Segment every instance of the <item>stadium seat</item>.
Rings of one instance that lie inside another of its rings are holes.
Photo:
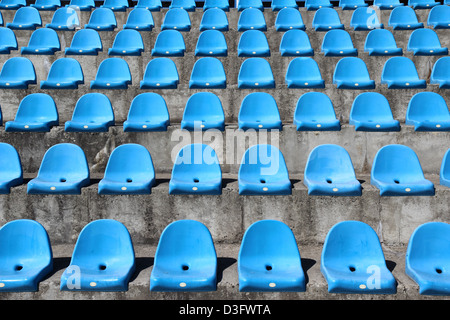
[[[341,23],[339,15],[335,9],[331,8],[320,8],[315,12],[312,23],[312,27],[317,31],[327,31],[331,29],[344,29],[344,24]]]
[[[393,9],[390,14],[389,18],[388,25],[394,29],[392,30],[411,30],[424,27],[423,23],[418,21],[417,16],[415,12],[411,7],[405,6],[401,6]]]
[[[140,89],[176,89],[178,85],[179,81],[179,77],[176,65],[171,59],[164,57],[160,57],[150,60],[147,64],[143,79],[140,83]]]
[[[276,101],[271,95],[265,92],[252,92],[244,97],[241,103],[238,118],[239,129],[244,130],[252,129],[257,130],[263,129],[268,130],[276,129],[278,130],[282,130],[282,122],[280,118],[280,115]]]
[[[203,11],[207,11],[208,9],[212,9],[216,8],[225,11],[229,12],[229,1],[227,0],[205,0],[203,6]]]
[[[435,6],[440,4],[440,2],[439,1],[435,2],[434,0],[408,0],[408,6],[412,7],[414,10],[419,9],[429,9]]]
[[[54,11],[61,7],[61,1],[59,0],[37,0],[33,3],[29,5],[39,10],[46,11]]]
[[[113,56],[111,55],[122,56],[140,56],[144,49],[144,43],[141,35],[138,30],[130,29],[124,29],[116,33],[113,44],[112,48],[108,48],[108,55]]]
[[[321,258],[320,269],[328,284],[328,292],[333,293],[362,294],[395,294],[397,291],[397,284],[395,279],[391,272],[387,267],[382,247],[377,234],[371,226],[361,221],[356,221],[348,220],[339,222],[330,229],[326,237],[323,247]]]
[[[9,88],[14,89],[27,89],[30,84],[36,84],[36,76],[35,69],[33,64],[28,58],[22,57],[12,57],[5,61],[0,72],[0,88],[5,89]]]
[[[380,189],[380,196],[406,196],[410,195],[417,196],[433,196],[435,192],[433,183],[425,178],[418,158],[416,154],[410,147],[398,144],[389,144],[379,149],[373,161],[371,172],[371,184]]]
[[[129,12],[126,22],[122,29],[134,29],[140,31],[152,31],[154,26],[154,22],[152,14],[150,10],[144,8],[136,7]]]
[[[161,11],[159,10],[163,7],[162,6],[161,0],[138,0],[135,6],[133,7],[138,8],[143,8],[153,12],[154,11]]]
[[[99,34],[96,30],[90,29],[81,29],[76,31],[73,37],[71,42],[70,47],[65,48],[65,55],[98,55],[98,52],[103,50],[102,42]]]
[[[293,30],[289,30],[284,33],[281,39],[279,49],[281,56],[314,56],[314,50],[311,45],[309,38],[306,32],[302,30],[295,29]]]
[[[396,7],[403,6],[404,4],[398,0],[374,0],[373,5],[373,6],[377,7],[381,10],[392,10]]]
[[[11,188],[23,184],[23,171],[20,157],[16,149],[11,145],[7,143],[1,142],[0,145],[0,171],[1,175],[0,182],[0,194],[9,194]]]
[[[338,131],[341,129],[340,122],[336,117],[333,105],[331,100],[324,92],[309,92],[302,94],[297,102],[294,114],[294,124],[296,127],[297,131]]]
[[[11,52],[11,50],[18,50],[18,46],[17,39],[13,30],[5,27],[0,27],[0,54],[5,54],[9,55]]]
[[[51,66],[48,75],[47,80],[42,80],[40,84],[40,89],[78,89],[79,84],[84,84],[84,75],[80,63],[76,59],[70,58],[58,58]]]
[[[449,187],[450,189],[450,149],[448,149],[443,158],[440,170],[440,185]]]
[[[141,145],[133,143],[127,143],[116,147],[112,152],[107,163],[103,178],[99,181],[98,188],[98,194],[107,195],[130,194],[151,194],[151,189],[155,183],[155,172],[151,155],[147,149]]]
[[[413,31],[410,36],[408,41],[407,50],[413,52],[415,56],[420,55],[448,55],[448,47],[442,47],[438,36],[433,29],[425,28],[421,28]]]
[[[29,181],[27,185],[27,194],[81,194],[81,189],[90,183],[90,175],[89,168],[86,157],[83,150],[77,145],[70,143],[59,143],[49,148],[44,155],[38,173],[37,177]]]
[[[308,190],[308,195],[337,196],[361,196],[361,184],[356,178],[351,158],[346,149],[338,145],[330,144],[323,144],[314,148],[309,154],[306,165],[304,175],[304,183]]]
[[[171,30],[186,31],[190,31],[191,27],[191,22],[189,14],[186,10],[179,8],[175,8],[173,9],[169,9],[165,14],[163,22],[161,26],[161,30]]]
[[[370,79],[370,76],[367,67],[365,63],[361,58],[355,57],[344,57],[338,61],[335,68],[333,78],[333,83],[336,84],[338,89],[375,89],[375,81]]]
[[[211,30],[206,30],[200,33],[196,46],[195,51],[195,56],[228,56],[228,50],[227,43],[225,37],[223,33],[217,30],[209,29]]]
[[[275,82],[271,67],[268,61],[263,58],[259,57],[255,57],[253,58],[249,58],[243,61],[240,68],[238,76],[238,88],[246,89],[247,88],[275,88]]]
[[[167,131],[167,128],[170,122],[169,118],[170,118],[166,103],[163,97],[156,93],[150,92],[146,92],[138,95],[132,100],[127,117],[123,124],[123,128],[124,132],[135,132],[158,131]]]
[[[363,0],[339,0],[339,7],[343,9],[341,10],[355,10],[358,8],[364,7],[368,7],[368,4]]]
[[[441,57],[434,63],[430,79],[430,84],[438,84],[440,89],[446,89],[450,88],[450,58],[448,57]]]
[[[128,85],[132,83],[132,78],[130,70],[127,62],[120,58],[107,58],[101,62],[98,68],[95,80],[91,81],[90,88],[93,89],[127,89]]]
[[[95,1],[93,0],[70,0],[69,4],[68,6],[76,10],[83,11],[90,11],[95,8]]]
[[[315,11],[321,8],[332,8],[333,6],[333,4],[329,1],[331,0],[306,0],[305,2],[305,6],[308,11]]]
[[[304,292],[306,289],[306,281],[304,272],[302,266],[301,258],[297,243],[294,234],[287,224],[281,221],[265,219],[255,222],[248,227],[243,236],[238,257],[238,266],[239,288],[239,292]],[[283,243],[282,247],[278,243]]]
[[[83,95],[78,100],[76,104],[70,121],[66,121],[65,126],[65,132],[107,132],[110,126],[114,125],[114,114],[111,103],[108,97],[101,93],[95,93],[91,92]]]
[[[129,6],[128,1],[126,0],[104,0],[102,5],[99,7],[103,8],[107,8],[112,10],[113,11],[126,11]]]
[[[113,31],[117,26],[117,21],[114,13],[111,9],[102,7],[97,7],[91,14],[88,23],[84,27],[89,29],[93,29],[99,31]]]
[[[383,28],[384,26],[379,20],[377,12],[372,8],[358,7],[353,13],[351,19],[350,26],[354,28],[355,31],[359,31],[363,30],[365,31],[375,29]]]
[[[38,27],[42,26],[42,20],[39,11],[35,8],[27,6],[28,7],[21,7],[16,11],[12,22],[6,24],[6,28],[7,27],[14,30],[34,30]]]
[[[290,195],[292,192],[292,188],[287,167],[282,153],[277,147],[266,144],[258,144],[250,147],[246,150],[241,161],[238,174],[239,195]]]
[[[181,122],[181,129],[190,130],[188,131],[214,129],[222,131],[224,130],[225,118],[222,104],[218,96],[210,92],[197,92],[190,96],[186,103]]]
[[[27,5],[26,0],[1,0],[0,3],[0,9],[3,10],[16,10]]]
[[[266,36],[263,31],[257,30],[247,30],[241,34],[238,44],[237,52],[239,57],[249,57],[253,56],[258,57],[266,57],[270,56],[270,50],[268,42]]]
[[[225,89],[226,87],[226,74],[222,62],[218,58],[212,57],[203,57],[198,60],[195,63],[192,70],[189,83],[189,88],[192,89],[196,88]]]
[[[47,24],[46,23],[46,27],[51,29],[67,31],[67,30],[74,31],[75,29],[80,27],[80,22],[77,10],[71,7],[64,7],[56,10],[52,18],[51,23]]]
[[[410,99],[406,113],[405,124],[408,125],[413,125],[415,131],[450,131],[450,114],[444,97],[435,92],[418,92]]]
[[[180,8],[190,12],[193,11],[195,11],[196,5],[195,0],[172,0],[169,6],[169,9]]]
[[[39,222],[28,219],[17,219],[8,222],[0,228],[0,284],[1,282],[0,292],[34,292],[38,291],[40,282],[50,275],[53,270],[53,255],[49,236],[46,230]]]
[[[354,46],[350,35],[347,31],[340,29],[335,29],[327,32],[323,38],[321,49],[325,56],[358,56],[358,50]]]
[[[256,30],[267,31],[267,27],[264,15],[262,11],[258,9],[254,8],[247,8],[240,13],[237,26],[237,31]]]
[[[60,51],[61,49],[60,41],[58,35],[55,30],[48,28],[39,28],[34,31],[31,35],[27,46],[21,48],[21,54],[44,55],[53,55],[56,51]]]
[[[275,29],[280,32],[287,31],[292,29],[296,29],[305,30],[306,28],[299,10],[294,8],[288,7],[289,8],[284,8],[279,11],[276,16],[275,25]]]
[[[243,11],[248,8],[254,9],[255,8],[262,11],[264,10],[263,4],[261,0],[241,0],[237,3],[237,7],[238,11]]]
[[[153,267],[150,278],[150,291],[215,291],[217,288],[217,257],[216,252],[211,234],[207,227],[202,223],[198,221],[185,219],[187,220],[178,220],[171,223],[163,230],[155,254]]]
[[[349,124],[355,126],[355,131],[383,132],[392,131],[400,131],[400,125],[399,121],[394,119],[389,102],[380,92],[365,92],[360,94],[354,99],[350,113]]]
[[[293,8],[297,9],[298,7],[298,6],[295,0],[275,0],[271,1],[271,7],[272,11],[279,11],[283,9],[284,8]]]
[[[135,270],[135,256],[134,249],[131,237],[125,225],[116,220],[110,219],[99,219],[88,223],[79,234],[69,265],[64,271],[61,277],[60,284],[60,291],[127,291],[129,282]],[[76,274],[78,281],[74,283],[74,274]]]
[[[387,84],[388,89],[394,89],[417,88],[426,88],[426,81],[423,79],[419,79],[418,73],[415,66],[413,61],[406,57],[390,57],[385,63],[382,71],[381,80],[381,84]]]
[[[428,15],[427,22],[427,26],[436,29],[446,29],[450,28],[450,6],[446,5],[437,5],[431,9]]]
[[[419,292],[421,295],[442,296],[448,296],[450,293],[450,279],[447,269],[450,262],[450,258],[449,254],[450,250],[450,226],[448,223],[437,221],[422,223],[413,232],[409,240],[406,252],[405,261],[405,273],[419,285]]]
[[[25,96],[20,103],[14,119],[13,121],[7,121],[5,124],[5,132],[49,132],[52,126],[57,126],[59,123],[59,118],[56,105],[53,99],[50,95],[43,93],[35,93]]]
[[[221,9],[217,8],[212,8],[207,10],[203,13],[199,28],[200,31],[210,30],[211,29],[221,31],[228,31],[229,25],[228,19],[225,11]]]
[[[365,42],[364,47],[364,51],[369,53],[369,56],[394,56],[403,54],[403,49],[400,47],[398,47],[394,36],[390,30],[386,29],[374,29],[368,33]]]
[[[218,158],[213,148],[208,145],[197,143],[184,146],[177,155],[173,168],[171,178],[169,182],[169,194],[173,195],[188,194],[213,195],[220,195],[222,192],[222,173]]]
[[[152,50],[152,56],[184,56],[186,48],[183,35],[179,31],[175,30],[164,30],[159,32],[153,49]]]
[[[285,81],[289,89],[290,88],[325,88],[325,83],[323,79],[317,62],[313,58],[309,57],[299,57],[292,59],[288,66],[285,78]]]

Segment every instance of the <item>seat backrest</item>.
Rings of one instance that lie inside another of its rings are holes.
[[[116,35],[113,44],[113,48],[120,48],[128,50],[132,50],[136,48],[144,49],[144,43],[141,35],[138,30],[130,29],[124,29],[116,33]]]
[[[191,75],[191,79],[196,80],[204,80],[206,81],[216,79],[225,79],[226,77],[225,71],[222,62],[218,58],[212,57],[204,57],[197,60],[194,65],[192,71]]]
[[[201,32],[198,38],[197,44],[196,45],[196,49],[205,48],[212,48],[210,49],[219,48],[217,49],[227,48],[227,43],[225,37],[223,33],[217,30],[206,30],[202,32]]]
[[[443,183],[444,178],[445,180],[450,181],[450,147],[445,154],[443,158],[440,170],[440,174],[441,186]],[[450,187],[450,183],[449,185],[448,181],[446,185]]]
[[[266,36],[263,31],[257,30],[246,30],[241,34],[238,45],[238,49],[247,50],[251,50],[252,48],[257,49],[261,48],[265,48],[269,49],[269,45]]]
[[[326,32],[326,33],[323,39],[322,46],[322,50],[333,50],[333,49],[337,50],[341,49],[354,48],[353,42],[350,35],[347,31],[340,29],[336,29]]]
[[[370,31],[367,35],[365,42],[365,50],[367,51],[370,49],[381,48],[379,49],[397,48],[396,40],[395,40],[394,36],[390,30],[386,29],[375,29]]]
[[[90,16],[89,20],[89,24],[102,25],[116,25],[117,21],[114,13],[110,8],[102,7],[98,7],[94,10],[93,10]]]
[[[169,30],[163,30],[159,32],[155,43],[155,48],[176,48],[185,49],[185,44],[183,36],[180,32],[176,30],[172,30],[168,29]]]
[[[191,25],[191,22],[189,14],[185,9],[179,8],[172,8],[167,11],[163,21],[162,28],[167,25],[171,25],[178,26]]]
[[[192,176],[201,181],[213,179],[221,179],[222,175],[221,168],[215,150],[206,144],[195,143],[184,146],[178,153],[176,157],[172,171],[172,177],[183,176]]]
[[[204,120],[224,120],[224,113],[221,102],[218,96],[213,93],[209,92],[197,92],[190,96],[186,104],[183,115],[183,119],[196,121],[195,120],[201,121]]]
[[[394,23],[417,23],[418,19],[416,14],[414,10],[410,7],[406,6],[401,6],[393,9],[390,15],[389,20],[389,24]]]
[[[134,9],[129,12],[127,19],[127,23],[135,24],[139,25],[143,24],[147,25],[154,26],[154,20],[151,11],[144,8],[139,7],[135,7]]]
[[[59,79],[66,80],[84,81],[84,75],[80,64],[77,59],[69,58],[58,58],[52,65],[49,71],[48,80],[54,79],[57,80]]]
[[[37,80],[36,79],[36,75],[33,63],[27,58],[23,57],[12,57],[5,61],[5,62],[0,73],[0,79],[4,78],[5,79],[25,79],[33,81]]]
[[[408,50],[434,48],[441,48],[441,44],[438,36],[433,29],[425,28],[421,28],[414,30],[411,34],[409,38],[408,44],[407,46]]]
[[[392,119],[393,117],[391,109],[388,101],[385,96],[378,92],[363,92],[354,99],[350,113],[350,120],[365,120],[369,119],[375,121],[378,119],[382,120],[387,118]]]
[[[336,119],[336,116],[332,101],[325,93],[319,92],[306,92],[298,99],[294,115],[294,119],[299,120],[305,119],[310,121],[314,119],[320,122],[320,121],[332,118]]]
[[[23,177],[23,171],[20,156],[15,148],[11,145],[7,143],[0,142],[0,173],[3,180],[8,180],[19,179]]]
[[[244,97],[241,103],[238,118],[241,119],[257,119],[263,122],[265,119],[269,120],[276,119],[280,120],[280,115],[276,101],[273,96],[268,93],[264,92],[253,92]]]
[[[350,24],[352,25],[357,24],[365,26],[371,29],[380,27],[380,21],[378,16],[377,11],[370,7],[359,7],[355,9],[352,15]]]
[[[58,35],[56,31],[52,29],[43,27],[45,28],[39,28],[34,31],[31,35],[28,43],[28,47],[41,48],[51,48],[60,49],[60,41]]]
[[[13,30],[9,28],[4,27],[0,27],[0,49],[3,48],[8,47],[12,49],[17,49],[18,46],[17,39]]]
[[[80,26],[80,20],[77,11],[72,7],[61,7],[63,8],[58,8],[55,12],[52,18],[52,24],[56,24],[64,26],[66,26],[71,29]]]
[[[163,97],[156,93],[150,92],[146,92],[138,95],[132,100],[128,114],[128,119],[148,119],[157,120],[169,120],[169,114],[167,106],[165,101]]]
[[[111,103],[109,99],[105,94],[92,92],[82,95],[78,100],[73,111],[72,120],[85,121],[89,121],[94,119],[100,122],[106,121],[110,121],[114,120],[114,114],[113,109]]]
[[[340,59],[336,65],[334,73],[334,79],[341,80],[353,80],[362,79],[366,80],[370,79],[370,76],[367,67],[365,63],[361,58],[355,57],[345,57]]]
[[[297,57],[292,60],[289,64],[286,74],[286,80],[299,78],[303,79],[320,80],[322,79],[321,73],[317,62],[313,58],[309,57]]]
[[[26,24],[31,23],[38,25],[42,25],[42,20],[39,12],[36,8],[28,6],[17,9],[13,19],[13,23],[17,24],[26,23]]]
[[[280,45],[280,49],[283,48],[287,49],[288,48],[295,48],[299,50],[304,49],[310,49],[312,48],[308,34],[305,31],[297,29],[292,29],[294,30],[289,30],[284,33],[281,40]]]
[[[15,121],[27,122],[30,121],[58,121],[59,118],[57,108],[54,99],[49,95],[45,93],[34,93],[28,95],[22,99],[20,103],[15,117]]]
[[[133,182],[151,179],[155,178],[155,172],[152,158],[148,150],[144,146],[133,143],[126,143],[128,144],[123,144],[115,148],[112,152],[108,160],[104,174],[105,178],[120,181],[127,181],[132,180]]]
[[[263,179],[266,182],[289,179],[289,175],[283,154],[281,152],[277,147],[267,144],[258,144],[250,147],[245,151],[240,164],[238,175],[239,178],[243,178],[251,180],[253,178]]]
[[[266,23],[265,18],[263,13],[261,10],[251,7],[253,8],[247,8],[242,11],[239,16],[238,23],[238,30],[240,26],[264,25],[265,27]]]
[[[332,8],[320,8],[315,12],[312,23],[312,26],[315,27],[318,25],[329,25],[340,24],[340,18],[336,10]]]
[[[450,6],[446,5],[437,5],[431,9],[428,15],[427,21],[427,25],[430,26],[434,26],[439,23],[449,23],[450,19]]]
[[[388,80],[397,79],[409,79],[414,80],[419,79],[418,73],[413,61],[407,57],[391,57],[386,61],[382,71],[382,79],[390,79]]]
[[[85,49],[97,48],[100,50],[103,48],[101,39],[99,34],[96,30],[90,29],[81,29],[77,31],[76,31],[72,39],[71,46],[73,48],[87,48]]]
[[[176,65],[173,60],[165,57],[159,57],[151,60],[148,62],[144,75],[144,79],[153,79],[164,78],[177,79],[179,78],[177,69]]]
[[[129,81],[131,81],[131,74],[127,61],[120,58],[107,58],[101,62],[98,68],[96,79],[119,79]]]
[[[218,26],[227,26],[225,29],[227,29],[228,26],[228,19],[226,14],[224,10],[217,8],[212,8],[207,10],[203,13],[200,25],[200,30],[213,29],[218,29]]]
[[[301,14],[299,10],[291,7],[287,7],[280,10],[277,14],[275,22],[275,26],[280,25],[286,26],[303,24],[303,20]]]
[[[241,65],[238,77],[241,78],[258,80],[259,79],[273,79],[273,75],[271,67],[268,61],[263,58],[256,57],[252,57],[243,61]]]
[[[445,99],[439,94],[435,92],[418,92],[413,96],[409,102],[408,107],[406,113],[406,121],[450,121],[450,112],[446,103]]]

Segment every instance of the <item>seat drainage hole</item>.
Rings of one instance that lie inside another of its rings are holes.
[[[194,178],[193,181],[195,183],[199,183],[199,179],[198,178]]]
[[[355,272],[356,271],[355,267],[351,266],[350,265],[349,269],[351,272]]]
[[[19,265],[16,265],[14,268],[15,271],[19,271],[23,269],[23,266]]]
[[[400,183],[399,180],[395,179],[394,182],[395,184],[399,184]]]
[[[435,269],[436,273],[441,274],[442,273],[442,269],[438,268]]]
[[[272,266],[270,265],[266,265],[265,268],[267,271],[271,271],[272,270]]]
[[[187,265],[182,265],[182,270],[185,271],[189,270],[189,266]]]
[[[332,182],[332,180],[330,179],[326,179],[326,182],[329,184],[333,183]]]
[[[101,264],[100,266],[99,264],[99,270],[106,270],[106,265]]]
[[[131,183],[133,180],[130,178],[126,179],[127,184],[128,183]]]
[[[60,181],[61,182],[63,183],[67,181],[65,178],[61,178]]]
[[[265,184],[266,182],[266,180],[264,179],[260,179],[260,183]]]

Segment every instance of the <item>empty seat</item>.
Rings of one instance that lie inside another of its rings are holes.
[[[103,50],[102,42],[99,34],[96,30],[90,29],[81,29],[76,31],[72,39],[70,46],[65,48],[65,55],[98,55],[98,52]]]
[[[383,28],[384,26],[379,20],[377,12],[372,8],[368,8],[358,7],[353,13],[351,19],[350,26],[354,28],[355,31],[366,30],[370,30],[379,28]]]
[[[379,238],[373,228],[364,222],[348,220],[337,223],[330,229],[326,237],[322,250],[320,267],[321,271],[328,283],[328,292],[333,293],[368,294],[395,294],[397,290],[397,283],[391,272],[387,267],[382,247]]]
[[[1,142],[0,145],[0,171],[1,175],[0,182],[0,194],[9,194],[11,188],[19,185],[23,183],[23,171],[20,157],[16,149],[11,145],[7,143]]]
[[[430,84],[436,84],[440,86],[438,87],[442,89],[446,89],[450,88],[450,58],[448,57],[441,57],[434,63],[430,79]]]
[[[199,28],[200,31],[210,30],[211,29],[221,31],[228,31],[229,28],[229,24],[227,16],[224,10],[217,8],[212,8],[207,10],[203,13]]]
[[[339,0],[339,7],[343,9],[341,10],[355,10],[358,8],[364,7],[368,7],[368,4],[363,0]]]
[[[93,89],[127,89],[128,85],[132,83],[132,78],[130,70],[127,62],[120,58],[107,58],[101,62],[98,68],[95,80],[91,81],[90,88]]]
[[[48,28],[39,28],[34,31],[31,35],[27,46],[21,48],[21,54],[31,54],[52,55],[57,51],[61,51],[61,47],[58,35],[55,30]]]
[[[361,184],[356,178],[351,158],[346,149],[338,145],[330,144],[323,144],[314,148],[310,153],[307,160],[304,176],[304,183],[308,190],[308,195],[339,196],[361,196]]]
[[[36,84],[36,75],[33,63],[27,58],[23,57],[12,57],[5,61],[0,72],[0,88],[7,89],[5,88],[20,89],[27,89],[29,84]]]
[[[415,131],[450,131],[450,113],[445,100],[440,94],[433,92],[419,92],[414,95],[409,102],[406,113],[405,124],[408,125],[413,125]]]
[[[332,2],[331,4],[330,0],[306,0],[305,2],[305,6],[308,11],[313,11],[317,10],[321,8],[329,8],[333,7]]]
[[[86,157],[83,150],[77,145],[70,143],[60,143],[49,148],[44,155],[38,173],[37,177],[27,183],[27,194],[81,194],[81,188],[86,187],[90,181],[90,177],[89,168]]]
[[[227,56],[228,52],[227,42],[223,33],[217,30],[209,29],[211,30],[206,30],[200,33],[196,46],[195,51],[195,56]]]
[[[412,7],[414,10],[417,9],[429,9],[435,6],[440,4],[440,2],[436,2],[433,0],[408,0],[408,6]]]
[[[198,92],[191,95],[186,103],[181,124],[181,129],[191,130],[189,131],[198,130],[202,130],[215,129],[223,131],[224,127],[225,118],[222,104],[218,96],[210,92]]]
[[[146,9],[150,11],[161,11],[159,10],[163,7],[162,6],[161,0],[138,0],[134,7],[137,8],[142,8]]]
[[[117,26],[117,21],[114,13],[111,9],[107,8],[97,7],[91,14],[88,23],[84,27],[89,29],[93,29],[99,31],[113,31]]]
[[[170,5],[169,8],[170,9],[176,8],[180,8],[190,12],[193,11],[195,11],[196,5],[195,0],[172,0]]]
[[[141,34],[137,31],[133,29],[124,29],[116,33],[112,48],[108,48],[108,55],[129,56],[140,56],[144,49],[144,43]]]
[[[270,56],[270,50],[268,42],[266,36],[263,31],[257,30],[247,30],[241,34],[238,45],[237,51],[239,57],[249,57],[254,56],[265,57]]]
[[[403,49],[397,46],[396,41],[391,31],[387,29],[374,29],[368,33],[365,42],[364,47],[364,51],[369,53],[369,56],[388,56],[403,55]]]
[[[338,61],[335,68],[333,78],[333,83],[336,84],[338,89],[375,89],[375,81],[370,79],[370,76],[367,67],[365,63],[361,58],[355,57],[344,57]]]
[[[40,85],[41,89],[77,89],[80,84],[84,84],[84,77],[82,69],[80,63],[76,59],[70,58],[59,58],[52,64],[48,74],[47,80],[41,81]]]
[[[279,49],[281,56],[314,56],[314,50],[311,45],[309,38],[306,32],[302,30],[295,29],[293,30],[289,30],[284,33],[281,39]]]
[[[50,95],[43,93],[35,93],[25,96],[20,103],[14,119],[13,121],[9,121],[5,123],[5,132],[49,132],[52,126],[57,126],[59,123],[59,118],[56,105],[53,99]]]
[[[26,0],[1,0],[0,3],[0,9],[5,10],[16,10],[27,5]]]
[[[446,186],[450,188],[450,149],[448,149],[443,158],[442,163],[440,169],[440,185]]]
[[[238,122],[239,128],[243,130],[252,129],[257,130],[262,129],[269,130],[273,129],[282,130],[282,123],[280,117],[280,115],[276,101],[270,94],[263,92],[253,92],[244,97],[241,104],[238,116]]]
[[[334,29],[336,30],[331,30],[327,32],[323,38],[321,49],[325,56],[358,56],[358,51],[354,46],[350,35],[347,31],[340,29]]]
[[[140,89],[176,89],[179,82],[179,77],[176,65],[171,59],[163,57],[151,59],[147,64],[143,79],[140,83]]]
[[[427,25],[428,27],[432,27],[435,29],[446,29],[450,28],[450,6],[446,5],[437,5],[431,9],[428,15],[427,21]]]
[[[103,178],[99,181],[98,188],[98,194],[110,195],[125,194],[151,194],[151,189],[155,183],[155,172],[151,155],[147,149],[142,145],[131,143],[120,145],[113,150],[108,160]]]
[[[220,9],[224,11],[229,11],[229,1],[227,0],[205,0],[203,6],[203,11],[207,11],[209,9],[213,9],[215,8]]]
[[[320,8],[315,12],[312,23],[312,27],[317,31],[327,31],[331,29],[344,29],[344,24],[341,23],[339,15],[335,9],[331,8]]]
[[[295,0],[273,0],[271,3],[271,7],[272,11],[279,11],[283,9],[284,8],[298,8],[298,6]]]
[[[239,292],[302,292],[306,290],[306,281],[304,272],[302,266],[301,258],[296,239],[292,231],[287,224],[277,220],[261,220],[254,223],[248,227],[243,236],[239,252],[238,259]],[[283,243],[282,247],[278,243]]]
[[[110,126],[114,125],[114,114],[110,100],[106,95],[99,93],[87,93],[79,98],[76,104],[70,121],[66,121],[65,126],[65,132],[107,132]]]
[[[400,131],[400,126],[399,121],[394,119],[389,103],[385,96],[377,92],[365,92],[358,95],[353,102],[350,113],[349,122],[350,125],[354,125],[356,131],[371,131],[375,132],[386,131]]]
[[[40,282],[50,275],[53,270],[53,255],[50,240],[46,230],[39,222],[28,219],[18,219],[7,222],[0,229],[0,281],[1,285],[0,292],[15,292],[38,291]]]
[[[263,58],[257,57],[249,58],[243,61],[240,68],[238,76],[238,87],[243,89],[248,88],[275,88],[275,82],[271,67],[268,61]]]
[[[373,5],[374,6],[378,7],[381,10],[391,10],[395,8],[396,7],[405,5],[399,0],[374,0]]]
[[[34,30],[42,25],[42,20],[39,11],[35,8],[27,6],[29,7],[21,7],[16,11],[12,22],[6,24],[6,28],[7,27],[14,30]]]
[[[58,8],[61,7],[61,1],[59,0],[36,0],[35,3],[30,4],[31,7],[34,7],[39,10],[48,11],[54,11]]]
[[[193,220],[178,220],[169,224],[162,233],[156,250],[153,267],[150,278],[150,291],[215,291],[217,287],[217,257],[212,237],[208,229],[203,223]]]
[[[253,29],[257,30],[266,31],[267,27],[264,15],[262,11],[258,9],[254,8],[247,8],[240,13],[237,26],[237,30],[240,31],[253,30]]]
[[[419,76],[413,61],[406,57],[393,57],[388,59],[385,63],[382,71],[381,80],[381,84],[387,84],[389,89],[421,88],[426,88],[426,81],[423,79],[419,79]]]
[[[128,1],[126,0],[104,0],[102,5],[99,7],[110,9],[114,11],[126,11],[129,6]]]
[[[12,49],[13,50],[18,50],[18,46],[17,39],[13,30],[9,28],[4,27],[0,27],[0,54],[10,54]]]
[[[208,145],[197,143],[184,146],[177,155],[173,168],[171,178],[169,182],[169,194],[175,195],[179,194],[221,195],[222,191],[222,174],[218,158],[213,148]]]
[[[407,146],[398,144],[390,144],[379,149],[373,161],[371,172],[371,184],[378,188],[380,192],[380,196],[405,196],[409,195],[420,196],[430,196],[434,195],[434,187],[433,183],[425,178],[418,158],[414,150]]]
[[[129,282],[135,270],[135,257],[133,245],[131,237],[125,225],[116,220],[110,219],[98,219],[87,224],[82,230],[79,235],[73,251],[69,266],[65,269],[61,277],[60,286],[60,291],[127,291]],[[73,278],[75,272],[80,280],[74,283]]]
[[[95,9],[95,1],[93,0],[70,0],[70,2],[68,6],[76,10],[84,11],[88,11],[90,12],[94,7]]]
[[[434,30],[427,28],[421,28],[413,31],[410,36],[408,41],[407,50],[412,52],[416,55],[448,55],[448,47],[442,47],[438,36]]]
[[[77,10],[71,7],[64,7],[56,10],[52,18],[51,23],[45,25],[47,26],[45,27],[57,30],[70,30],[72,31],[80,27],[80,22]]]
[[[136,7],[129,12],[126,23],[123,27],[125,29],[133,29],[141,31],[151,31],[154,26],[154,22],[152,14],[150,10],[144,8]]]
[[[307,92],[300,97],[297,102],[294,114],[294,123],[298,131],[340,131],[340,121],[337,119],[331,99],[324,93],[320,92]]]
[[[203,57],[196,61],[193,67],[189,82],[189,88],[205,88],[226,89],[226,74],[222,62],[218,58],[210,57]]]
[[[325,83],[322,77],[319,67],[317,63],[313,58],[307,57],[296,57],[289,63],[285,78],[285,81],[289,89],[290,88],[325,88]]]
[[[152,56],[184,56],[186,48],[183,36],[180,31],[174,30],[164,30],[159,32],[153,49],[152,50]]]
[[[281,31],[279,32],[295,29],[305,30],[306,28],[299,10],[294,8],[288,7],[289,8],[284,8],[279,11],[276,17],[275,23],[275,27],[276,31]]]
[[[170,122],[168,109],[164,98],[159,94],[151,92],[146,92],[138,95],[132,100],[127,117],[123,124],[123,128],[124,132],[133,132],[156,131],[166,131]]]
[[[388,25],[395,30],[408,30],[420,28],[423,28],[423,23],[418,21],[417,16],[415,12],[411,7],[405,6],[401,6],[393,9],[389,17]]]
[[[179,8],[175,8],[173,9],[169,9],[165,14],[163,22],[161,26],[161,30],[168,30],[175,29],[179,31],[189,31],[191,27],[191,22],[189,14],[186,10]]]
[[[242,11],[248,8],[254,8],[258,9],[262,11],[264,10],[263,4],[261,0],[241,0],[237,3],[237,7],[238,11]]]

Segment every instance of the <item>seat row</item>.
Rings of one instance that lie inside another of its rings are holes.
[[[328,292],[351,294],[396,294],[397,282],[387,265],[382,247],[378,236],[372,227],[361,221],[347,220],[335,224],[329,231],[325,239],[320,260],[320,269],[328,285]],[[131,235],[125,225],[114,219],[98,219],[86,224],[78,236],[69,264],[60,277],[60,291],[128,291],[130,279],[136,271],[135,251]],[[239,292],[305,292],[307,281],[295,235],[287,224],[278,220],[265,219],[254,222],[247,228],[241,241],[237,262]],[[150,277],[150,292],[188,292],[217,290],[218,259],[212,235],[206,225],[196,220],[186,219],[175,221],[167,225],[161,234],[156,250]],[[39,284],[53,272],[53,250],[47,231],[39,222],[27,219],[18,219],[6,223],[0,230],[0,291],[5,292],[39,291]],[[405,258],[405,272],[419,287],[420,295],[450,295],[448,269],[450,241],[450,225],[443,222],[427,222],[417,227],[410,237]]]

